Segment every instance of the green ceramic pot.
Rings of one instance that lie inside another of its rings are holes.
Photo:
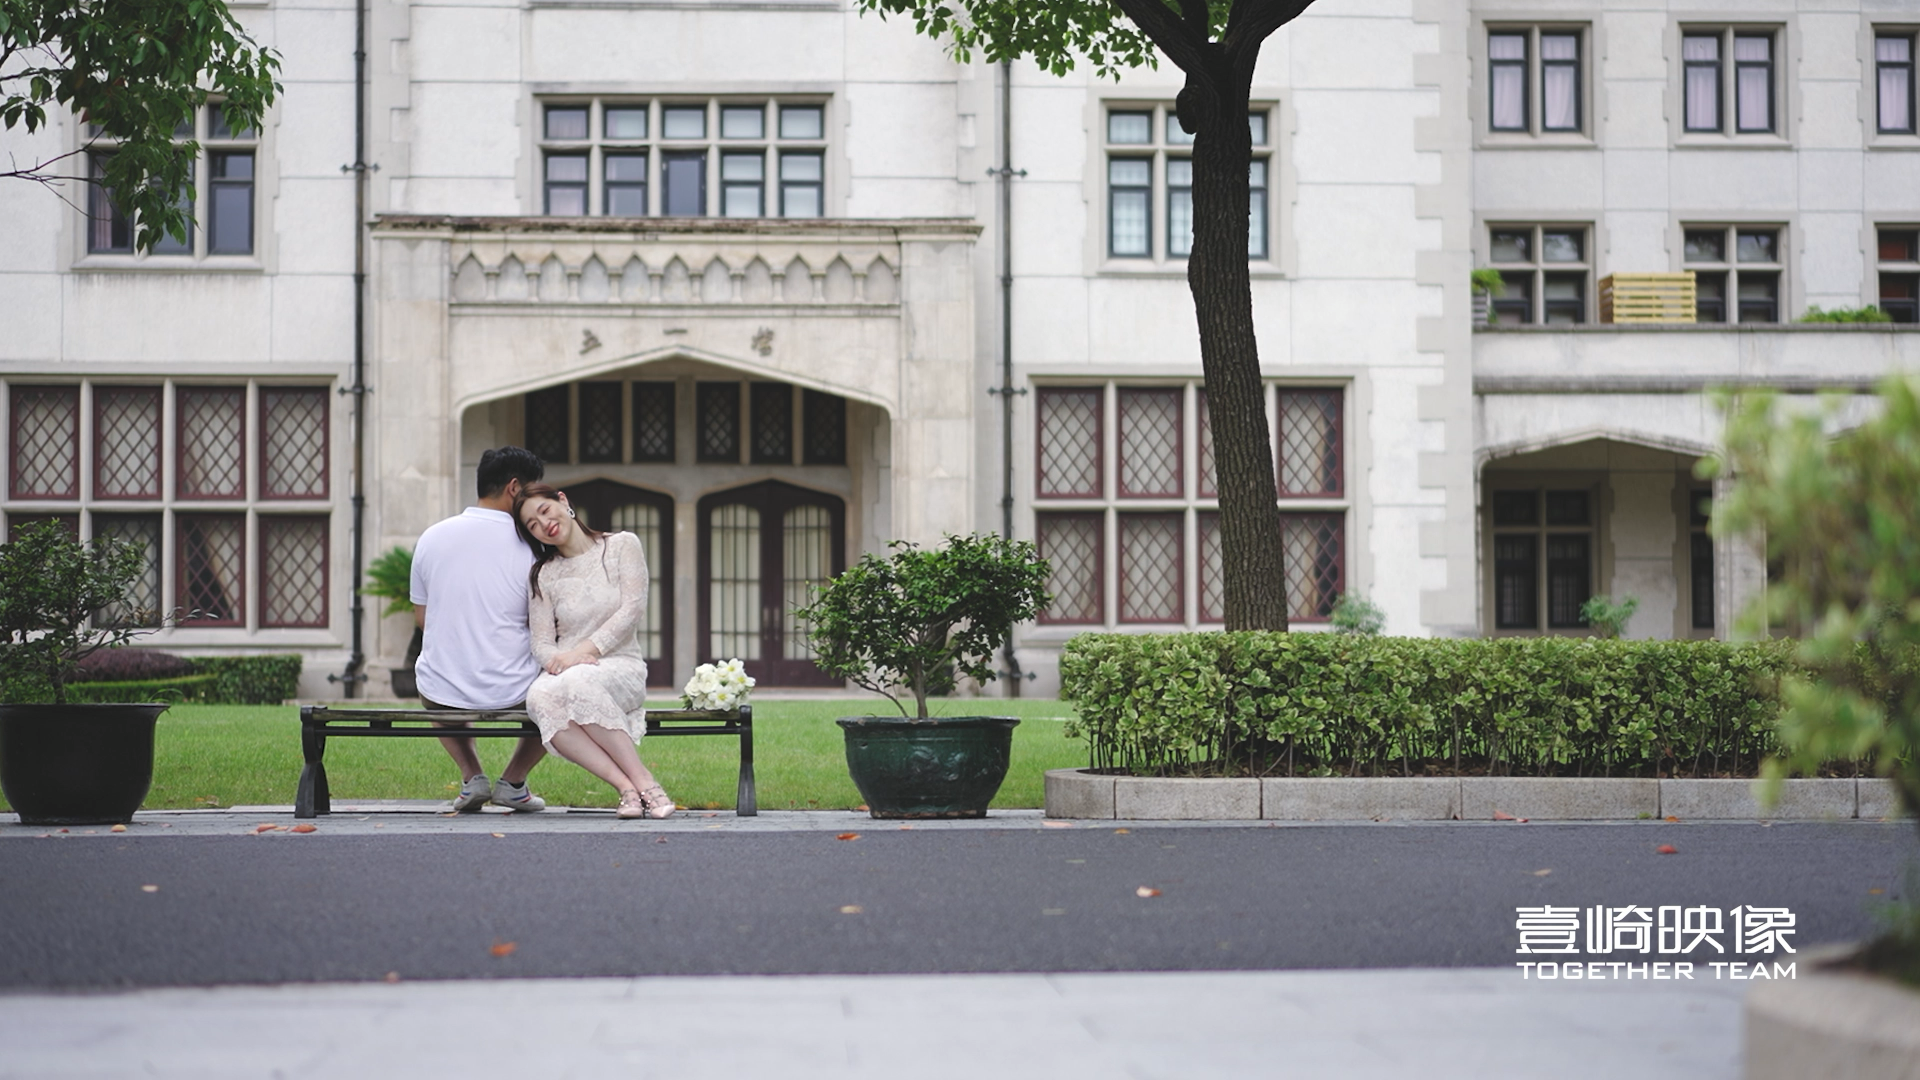
[[[941,717],[924,719],[892,716],[862,716],[837,719],[844,732],[849,771],[874,818],[978,818],[986,816],[988,806],[1003,781],[1009,765],[1011,733],[1020,720],[1010,717]]]
[[[167,704],[0,704],[0,788],[24,825],[128,823],[143,801],[152,781],[155,723]]]

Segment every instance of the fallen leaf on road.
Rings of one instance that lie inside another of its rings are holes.
[[[70,833],[70,830],[66,828],[62,828],[57,831],[62,834],[66,834]]]
[[[870,807],[866,804],[861,804],[852,809],[855,812],[870,812]]]
[[[154,884],[145,884],[141,886],[141,891],[148,893],[157,893],[159,890],[159,886]]]
[[[388,971],[383,978],[386,983],[397,983],[402,979],[397,971]]]
[[[490,834],[493,838],[505,838],[505,834],[498,832],[494,832]]]
[[[863,913],[863,908],[859,905],[844,905],[839,908],[839,912],[844,915],[855,915]]]
[[[307,834],[317,832],[317,827],[311,824],[302,823],[292,827],[290,831],[297,834]]]
[[[509,956],[515,952],[517,948],[517,943],[511,942],[497,942],[491,946],[490,951],[493,956],[503,958]]]
[[[670,842],[667,837],[656,837],[653,842],[657,844],[666,844]]]
[[[1493,814],[1493,820],[1502,821],[1514,821],[1519,819],[1503,811],[1495,810]]]
[[[1075,826],[1070,822],[1062,821],[1042,820],[1043,827],[1061,829],[1071,828]]]
[[[127,831],[125,824],[115,824],[110,831],[116,833],[123,833]]]
[[[1880,887],[1872,887],[1867,890],[1869,895],[1881,895],[1884,893],[1884,889]]]
[[[1116,835],[1123,835],[1130,834],[1131,829],[1125,828],[1117,828],[1113,830]]]
[[[1671,845],[1664,844],[1656,847],[1656,853],[1664,855],[1678,854],[1677,848]]]
[[[1550,875],[1553,871],[1549,868],[1534,871],[1532,876],[1541,877]]]
[[[1135,891],[1137,896],[1143,898],[1149,898],[1158,897],[1162,895],[1161,889],[1146,886],[1140,886]]]
[[[1670,823],[1678,823],[1680,819],[1674,815],[1669,815],[1664,818],[1664,820]]]
[[[844,832],[836,835],[835,839],[843,841],[859,840],[860,834],[852,832]]]

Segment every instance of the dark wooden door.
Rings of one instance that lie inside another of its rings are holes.
[[[705,662],[739,658],[761,686],[838,686],[842,681],[819,670],[794,610],[812,602],[811,587],[822,584],[845,568],[845,503],[838,497],[778,482],[770,481],[709,495],[699,502],[700,661]]]

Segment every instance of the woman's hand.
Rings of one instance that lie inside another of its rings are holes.
[[[557,675],[574,666],[582,664],[596,664],[600,658],[600,651],[589,641],[575,649],[559,653],[550,660],[545,667],[547,673]]]

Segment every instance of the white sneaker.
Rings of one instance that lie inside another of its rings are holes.
[[[514,785],[503,779],[493,785],[491,796],[492,803],[516,812],[536,812],[544,809],[546,804],[544,799],[531,793],[525,784]]]
[[[478,812],[489,800],[494,786],[483,773],[464,780],[460,793],[453,802],[455,812],[466,813]]]

